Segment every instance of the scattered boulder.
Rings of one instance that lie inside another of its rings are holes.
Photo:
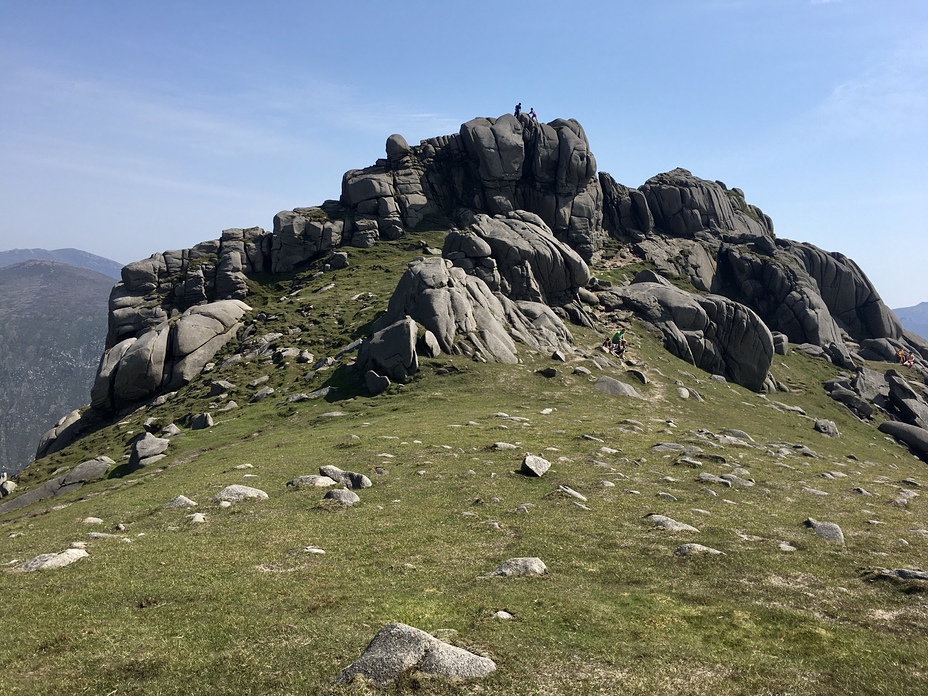
[[[887,434],[904,443],[909,446],[916,455],[924,461],[928,463],[928,430],[914,425],[893,421],[885,421],[878,426],[879,431]]]
[[[844,545],[845,541],[843,533],[841,529],[837,524],[828,522],[821,522],[812,518],[808,518],[803,524],[812,529],[816,535],[830,542]]]
[[[700,544],[692,543],[687,543],[676,548],[673,553],[678,556],[709,555],[724,555],[724,553],[718,550]]]
[[[645,398],[632,386],[608,376],[600,376],[594,385],[595,389],[608,394],[643,399]]]
[[[214,422],[211,413],[200,413],[193,416],[190,421],[190,426],[192,430],[198,430],[207,429],[213,426]]]
[[[829,437],[836,438],[840,435],[836,424],[832,421],[824,419],[816,419],[814,422],[814,429],[818,432]]]
[[[25,572],[33,572],[43,570],[49,570],[62,568],[90,555],[86,550],[78,548],[69,548],[62,552],[42,554],[30,560],[17,565],[15,569]]]
[[[359,489],[368,488],[373,485],[371,480],[365,475],[355,472],[345,471],[333,465],[321,466],[319,472],[320,476],[327,477],[336,482],[353,489]]]
[[[142,467],[153,462],[169,448],[170,444],[170,440],[163,438],[159,438],[147,432],[134,440],[130,449],[130,455],[129,466],[134,469]]]
[[[380,686],[385,686],[401,675],[415,672],[458,680],[470,680],[484,678],[496,669],[495,663],[488,658],[482,657],[444,642],[420,630],[401,623],[391,623],[382,627],[371,641],[359,659],[343,670],[335,680],[335,684],[348,684],[359,674]]]
[[[491,574],[491,576],[510,577],[541,576],[546,573],[547,569],[544,563],[538,557],[520,557],[509,559],[500,564]]]
[[[360,501],[360,497],[350,489],[343,488],[329,490],[324,496],[324,499],[333,500],[343,506],[352,506]]]
[[[318,476],[315,474],[310,474],[306,476],[298,476],[294,479],[287,480],[287,488],[328,488],[338,483],[338,482],[326,476]]]
[[[698,529],[690,525],[679,522],[667,516],[652,513],[645,516],[653,525],[654,528],[664,530],[671,532],[680,532],[699,533]]]
[[[187,508],[196,507],[198,503],[187,497],[182,495],[178,495],[166,504],[165,505],[166,508]]]
[[[268,499],[268,494],[264,491],[256,488],[235,484],[226,487],[213,497],[213,502],[227,501],[228,502],[236,502],[249,499],[258,500]]]
[[[521,463],[520,473],[529,476],[540,477],[546,473],[551,467],[551,463],[543,458],[535,455],[526,455]]]
[[[373,370],[368,370],[365,374],[365,383],[368,390],[371,394],[375,396],[384,392],[390,387],[391,383],[390,379],[387,377],[379,374]]]

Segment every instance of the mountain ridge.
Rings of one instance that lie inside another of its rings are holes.
[[[74,248],[65,248],[50,250],[39,248],[31,249],[13,249],[0,251],[0,268],[32,259],[54,261],[94,271],[118,280],[121,272],[122,264],[107,258]]]
[[[34,454],[36,441],[47,428],[47,419],[55,419],[85,402],[87,388],[92,382],[98,360],[96,355],[106,323],[105,300],[113,284],[112,279],[95,271],[48,260],[29,260],[0,268],[0,357],[0,384],[3,390],[0,418],[0,470],[13,474],[26,466]]]

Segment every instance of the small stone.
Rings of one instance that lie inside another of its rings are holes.
[[[242,485],[229,485],[213,497],[213,502],[234,502],[249,499],[261,500],[269,498],[268,494],[262,490]]]
[[[538,557],[520,557],[508,559],[501,564],[491,573],[492,576],[509,577],[540,576],[544,574],[548,571],[545,565]]]
[[[197,503],[186,496],[178,495],[165,505],[166,508],[185,508],[196,507]]]
[[[669,517],[653,513],[645,516],[645,518],[650,520],[655,528],[666,530],[672,532],[684,532],[699,533],[698,529],[687,524],[679,522]]]
[[[704,555],[724,555],[723,552],[717,550],[700,544],[692,543],[687,543],[676,548],[673,553],[679,556]]]
[[[558,485],[558,490],[562,492],[571,497],[583,502],[587,501],[586,497],[569,487],[565,485]]]
[[[325,494],[324,499],[334,500],[342,506],[352,506],[360,501],[360,497],[355,493],[348,489],[342,488],[338,489],[330,490]]]
[[[494,618],[502,620],[511,620],[514,618],[512,614],[504,610],[500,610],[493,614]]]

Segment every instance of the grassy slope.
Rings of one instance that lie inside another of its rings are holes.
[[[329,686],[385,622],[398,620],[426,630],[456,629],[455,643],[494,657],[499,670],[476,686],[407,679],[396,690],[418,687],[427,693],[915,693],[928,691],[926,596],[911,585],[866,581],[867,570],[920,566],[928,544],[923,498],[902,509],[889,505],[904,478],[926,481],[923,464],[829,400],[819,385],[834,374],[833,366],[798,355],[778,357],[772,372],[794,391],[770,399],[721,383],[663,352],[653,337],[637,329],[631,354],[647,363],[646,401],[607,396],[593,389],[592,380],[544,357],[525,354],[522,366],[485,365],[454,356],[425,361],[414,382],[372,399],[356,392],[355,379],[344,366],[307,378],[306,366],[251,362],[214,373],[237,384],[239,409],[218,416],[216,427],[175,438],[163,468],[99,482],[63,498],[0,517],[0,564],[62,549],[91,530],[79,522],[88,515],[124,525],[132,542],[89,540],[90,557],[57,572],[0,574],[4,611],[3,691],[10,694],[362,693],[358,685],[339,691]],[[288,340],[321,356],[333,354],[382,309],[412,253],[394,243],[352,253],[352,267],[313,279],[311,270],[255,287],[254,306],[277,314],[258,333],[302,325],[303,333]],[[206,381],[186,387],[164,406],[131,416],[35,466],[31,480],[99,453],[118,459],[150,415],[166,423],[209,408]],[[343,509],[321,502],[322,491],[287,491],[286,481],[329,464],[366,473],[375,481],[356,508]],[[713,445],[696,431],[742,428],[760,442],[806,443],[821,457],[774,456],[766,450]],[[660,441],[691,442],[726,459],[692,469],[650,448]],[[707,495],[693,477],[702,470],[718,474],[745,466],[759,485]],[[506,557],[542,557],[550,573],[534,580],[485,578]],[[209,498],[231,482],[254,485],[269,492],[270,500],[218,509]],[[843,437],[832,441],[813,432],[810,420],[769,403],[800,404],[810,415],[835,420]],[[808,516],[842,525],[847,546],[828,545],[801,525]],[[698,535],[652,531],[643,516],[655,511],[699,527]],[[525,452],[543,455],[555,464],[545,477],[531,480],[515,473]],[[327,382],[341,386],[340,398],[283,405],[283,394],[313,391]],[[162,507],[179,493],[197,500],[208,522],[193,527],[182,512]],[[678,558],[671,551],[691,540],[725,551],[722,557]],[[277,394],[249,405],[247,381],[268,373]],[[592,354],[600,339],[590,331],[574,330],[578,345]],[[588,496],[587,511],[556,490],[563,483]],[[706,402],[678,399],[674,380],[699,390]],[[558,366],[559,376],[545,380],[535,369]],[[497,440],[518,444],[515,451],[495,451]],[[513,622],[491,618],[501,608],[515,615]],[[849,478],[821,479],[826,471],[843,471]],[[310,544],[327,550],[323,556],[303,551]],[[805,485],[830,493],[819,497],[803,491]],[[617,366],[603,372],[630,381]],[[855,485],[871,491],[872,499],[853,493]],[[597,453],[604,443],[619,454]],[[297,297],[277,301],[302,285]],[[799,551],[779,551],[785,540]],[[643,424],[636,433],[626,418]]]

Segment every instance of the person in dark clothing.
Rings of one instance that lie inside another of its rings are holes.
[[[521,112],[521,103],[517,103],[515,107],[514,114],[517,118],[520,116]]]

